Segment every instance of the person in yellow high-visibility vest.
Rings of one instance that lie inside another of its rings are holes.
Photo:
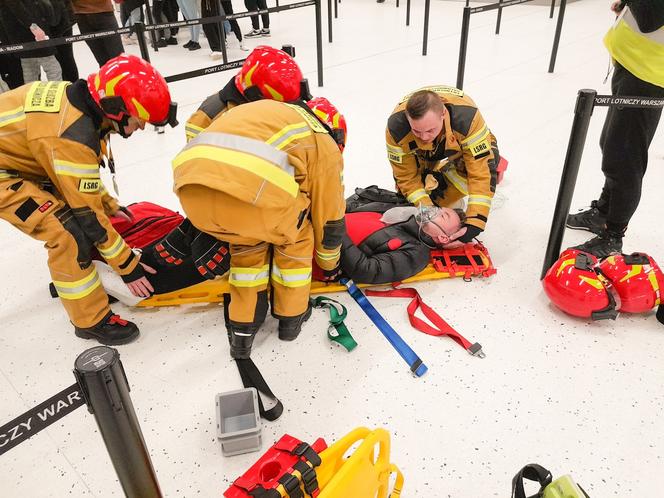
[[[622,251],[622,240],[629,222],[636,210],[640,200],[643,178],[647,167],[649,147],[657,128],[662,112],[662,108],[645,108],[611,107],[608,112],[600,140],[603,157],[602,168],[605,178],[603,189],[598,200],[592,201],[589,209],[568,216],[567,223],[568,228],[588,230],[598,235],[576,248],[591,253],[600,258]],[[612,80],[612,92],[614,96],[635,96],[657,98],[664,98],[664,3],[660,0],[624,0],[613,3],[612,10],[619,15],[616,22],[606,35],[604,41],[614,63],[614,74]]]

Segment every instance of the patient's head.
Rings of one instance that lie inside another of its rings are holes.
[[[422,231],[432,239],[438,247],[452,242],[451,236],[461,229],[465,220],[465,213],[461,210],[442,207],[422,207],[419,214],[416,217]]]

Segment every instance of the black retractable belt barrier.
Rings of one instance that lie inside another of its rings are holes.
[[[547,271],[558,258],[565,228],[566,219],[570,208],[589,125],[593,110],[596,91],[587,89],[579,90],[574,111],[574,117],[563,168],[552,222],[544,262],[540,279],[544,278]]]
[[[85,404],[85,400],[77,383],[70,386],[9,422],[0,427],[0,455],[1,455],[18,445]]]
[[[562,29],[565,11],[567,0],[561,0],[555,35],[553,44],[548,72],[553,74],[557,55]]]
[[[500,0],[496,3],[475,7],[470,7],[467,0],[464,9],[462,19],[461,37],[458,63],[456,88],[462,89],[464,80],[468,41],[470,22],[470,15],[493,10],[498,10],[495,33],[499,35],[502,17],[502,12],[504,8],[530,2],[533,0]],[[549,68],[549,72],[553,72],[563,23],[566,0],[561,0],[561,3]],[[428,7],[425,7],[425,39],[424,46],[426,46],[426,39],[428,35]],[[423,50],[423,55],[426,55],[426,50]]]
[[[145,39],[145,25],[141,22],[135,22],[134,26],[136,33],[138,43],[142,58],[148,62],[150,62],[150,58],[147,43]],[[151,32],[154,33],[154,31]]]
[[[76,359],[74,372],[80,384],[90,412],[95,418],[124,492],[128,498],[161,498],[162,495],[129,393],[130,388],[117,350],[104,346],[99,346],[85,351]]]
[[[129,498],[161,498],[162,496],[150,458],[130,396],[128,382],[117,350],[104,346],[99,346],[85,351],[76,358],[74,372],[77,382],[16,418],[0,427],[0,455],[15,447],[83,405],[87,404],[89,412],[93,414],[125,494]]]
[[[598,95],[595,90],[584,89],[579,91],[574,112],[574,118],[561,178],[559,189],[540,279],[544,278],[546,273],[559,257],[567,216],[569,212],[588,129],[594,106],[607,106],[641,108],[664,108],[664,98]]]
[[[316,31],[318,86],[323,86],[322,37],[322,23],[321,0],[305,0],[294,3],[259,10],[180,21],[143,25],[143,31],[150,31],[152,36],[156,30],[185,27],[210,23],[222,23],[226,20],[238,19],[256,15],[274,13],[311,6],[315,6],[315,27]],[[57,38],[41,41],[29,42],[11,45],[0,45],[0,54],[7,53],[16,53],[37,48],[41,48],[62,45],[80,41],[103,38],[117,35],[130,34],[138,31],[141,27],[126,27],[98,32]],[[182,75],[189,74],[193,77],[225,70],[209,68],[171,76],[169,81],[177,81],[188,78]],[[138,39],[142,57],[149,62],[149,56],[145,42],[139,33]],[[214,66],[215,68],[225,66],[228,57],[224,57],[224,65]],[[229,69],[235,67],[235,61],[230,63]],[[222,43],[222,56],[225,51],[225,47]]]

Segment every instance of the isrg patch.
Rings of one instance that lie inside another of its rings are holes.
[[[60,111],[62,99],[65,89],[71,83],[65,82],[35,82],[31,87],[26,96],[24,107],[24,112],[40,112],[55,113]]]
[[[474,158],[478,158],[483,157],[489,154],[491,150],[491,146],[488,139],[472,145],[468,148]]]
[[[79,183],[79,192],[88,193],[95,193],[100,191],[101,181],[98,179],[81,179]]]
[[[388,157],[388,160],[395,163],[400,164],[403,162],[403,156],[405,155],[401,147],[393,146],[389,144],[386,144]]]

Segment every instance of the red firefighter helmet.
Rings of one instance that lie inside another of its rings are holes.
[[[301,70],[293,58],[284,51],[268,46],[258,46],[251,53],[244,62],[242,67],[235,77],[235,86],[249,100],[257,100],[261,98],[287,102],[300,98],[301,84],[303,77]]]
[[[308,107],[313,111],[315,115],[333,131],[333,137],[339,146],[340,150],[343,152],[346,143],[347,131],[347,127],[345,117],[339,112],[337,108],[324,97],[317,97],[307,102]]]
[[[600,263],[599,268],[602,274],[611,281],[614,288],[620,297],[620,306],[619,311],[633,313],[644,313],[661,303],[661,290],[664,285],[664,275],[655,261],[645,253],[634,253],[630,255],[617,254],[609,256]]]
[[[111,59],[100,68],[98,72],[89,75],[87,80],[88,88],[93,98],[107,118],[125,125],[129,117],[139,118],[157,126],[168,124],[174,127],[177,123],[176,117],[177,105],[172,102],[169,90],[166,82],[159,72],[150,64],[139,57],[132,55],[123,54]]]
[[[609,318],[614,319],[617,315],[614,296],[607,289],[608,282],[595,272],[594,268],[597,264],[597,258],[590,254],[574,249],[568,249],[562,253],[560,257],[547,272],[542,282],[545,293],[558,308],[571,315],[579,317],[596,319]]]

